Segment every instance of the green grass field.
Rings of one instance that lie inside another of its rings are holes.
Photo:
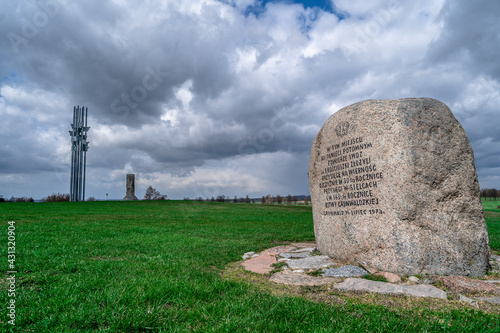
[[[500,201],[483,201],[483,206],[485,211],[485,215],[487,223],[490,242],[490,248],[500,254]]]
[[[446,331],[495,332],[499,330],[500,315],[473,310],[469,308],[437,310],[430,308],[400,309],[351,301],[338,305],[318,303],[297,296],[275,295],[244,281],[238,282],[224,278],[220,272],[230,263],[240,260],[241,254],[295,241],[314,241],[311,206],[277,206],[177,201],[154,202],[8,203],[0,205],[0,236],[0,249],[2,284],[1,302],[6,306],[12,297],[8,297],[8,221],[15,221],[16,274],[16,327],[8,323],[7,311],[3,310],[0,320],[0,332],[302,332],[395,332],[404,331],[435,332]],[[492,247],[500,251],[500,210],[485,204]]]

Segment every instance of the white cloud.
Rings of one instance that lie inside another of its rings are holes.
[[[62,2],[56,15],[15,51],[8,39],[0,39],[0,141],[0,187],[7,197],[22,187],[24,195],[39,197],[64,189],[69,166],[69,129],[73,105],[88,105],[90,121],[88,164],[88,194],[102,199],[105,191],[113,198],[124,197],[125,173],[136,172],[140,191],[152,183],[171,198],[193,197],[200,188],[212,188],[224,195],[305,194],[308,190],[306,174],[309,150],[314,136],[329,116],[344,106],[368,98],[432,97],[447,103],[465,128],[475,150],[480,183],[500,187],[493,171],[498,165],[499,122],[498,113],[500,70],[497,59],[500,5],[482,0],[480,6],[462,1],[427,0],[416,3],[404,1],[335,1],[335,12],[340,15],[291,3],[270,1],[258,11],[259,1],[218,1],[212,0],[139,3],[123,0],[105,3],[90,1],[84,3]],[[22,17],[28,17],[41,8],[31,4],[11,3],[4,9],[12,14],[1,23],[1,30],[22,34]]]

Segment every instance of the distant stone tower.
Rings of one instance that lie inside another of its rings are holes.
[[[135,196],[135,174],[127,174],[126,179],[126,187],[127,185],[126,195],[122,200],[128,201],[137,200],[139,199]]]

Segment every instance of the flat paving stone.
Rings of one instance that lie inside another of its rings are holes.
[[[477,300],[469,298],[463,295],[459,295],[459,301],[464,302],[470,304],[475,307],[479,307],[478,306]]]
[[[337,268],[324,269],[323,272],[324,272],[323,276],[336,277],[349,277],[362,276],[370,273],[367,272],[367,271],[359,267],[351,265],[344,265],[343,267]]]
[[[298,273],[290,271],[283,271],[275,273],[271,276],[270,280],[274,282],[288,285],[305,286],[315,286],[324,285],[330,283],[334,281],[334,279],[328,278],[315,277],[302,273]]]
[[[470,292],[477,292],[500,293],[500,287],[496,286],[495,284],[486,282],[481,280],[472,279],[462,276],[432,276],[431,279],[435,281],[441,281],[448,288],[452,291],[457,293]]]
[[[314,247],[306,247],[308,248],[303,248],[293,251],[294,252],[299,253],[304,252],[308,252],[310,253],[316,250],[316,248]]]
[[[243,262],[242,265],[246,270],[256,273],[262,274],[266,274],[270,272],[274,269],[271,265],[277,262],[276,257],[273,255],[265,254],[261,254],[260,256],[252,258]]]
[[[291,259],[297,259],[311,257],[312,255],[311,253],[307,252],[288,252],[286,253],[280,253],[280,255],[279,256],[284,258]]]
[[[483,301],[490,303],[496,304],[500,304],[500,297],[475,297],[476,300]]]
[[[315,248],[318,246],[314,243],[291,243],[291,245],[296,247],[299,248]]]
[[[289,252],[293,250],[297,249],[297,247],[290,245],[283,245],[281,246],[277,246],[266,250],[262,252],[261,251],[261,255],[277,255],[281,253]]]
[[[325,268],[336,264],[327,256],[311,256],[311,257],[300,259],[296,259],[287,261],[288,266],[293,269],[304,269],[304,270]]]
[[[398,295],[405,295],[421,297],[428,297],[446,299],[448,295],[443,291],[430,285],[417,285],[409,286],[393,284],[384,282],[374,281],[357,278],[348,278],[342,283],[334,285],[333,288],[345,291],[359,291],[374,292],[383,294]]]

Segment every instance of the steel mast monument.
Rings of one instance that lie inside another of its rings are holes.
[[[87,132],[91,128],[87,126],[87,118],[88,108],[82,106],[81,108],[79,106],[74,107],[73,122],[71,126],[72,130],[69,132],[71,137],[72,149],[71,171],[70,190],[70,201],[85,201],[85,184],[86,162],[86,153],[88,149],[89,143],[87,140]]]

